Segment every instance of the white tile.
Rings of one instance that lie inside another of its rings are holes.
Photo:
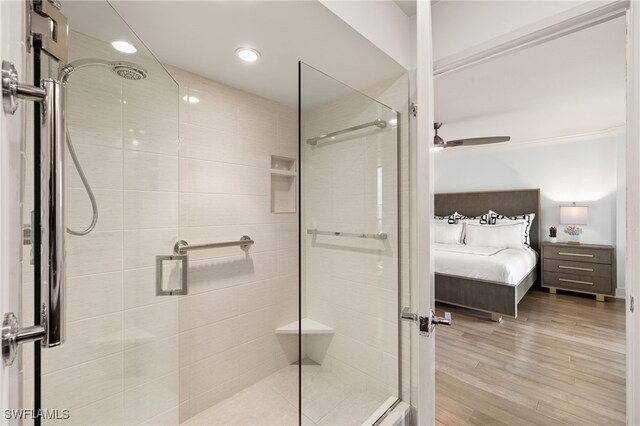
[[[263,252],[253,253],[248,255],[243,253],[232,256],[199,260],[189,263],[189,294],[194,295],[209,291],[233,286],[244,283],[266,280],[277,276],[277,256],[271,252]]]
[[[298,269],[298,261],[299,257],[297,248],[295,249],[282,250],[278,252],[278,275],[281,276],[297,273]]]
[[[140,424],[146,421],[169,408],[178,406],[178,373],[176,372],[162,377],[138,387],[131,388],[125,390],[125,406],[124,410],[129,424]]]
[[[119,312],[123,310],[123,281],[122,272],[117,271],[109,273],[71,277],[67,278],[67,297],[68,301],[67,312],[67,321],[72,322],[98,316]]]
[[[153,266],[156,264],[156,256],[173,254],[175,244],[178,240],[178,229],[151,229],[147,230],[130,230],[124,231],[124,269],[134,269]]]
[[[183,331],[211,324],[234,316],[239,313],[239,297],[241,293],[237,288],[232,287],[193,295],[189,295],[180,299],[180,330]]]
[[[122,313],[116,313],[68,323],[66,341],[58,347],[43,350],[42,361],[42,370],[44,374],[79,365],[109,355],[119,353],[122,349],[123,327]]]
[[[266,145],[261,141],[229,132],[183,123],[181,127],[180,142],[180,157],[236,164],[256,167],[269,168],[271,153]]]
[[[122,229],[123,221],[123,215],[122,190],[93,189],[98,210],[98,219],[96,224],[95,231],[110,231]],[[68,221],[67,226],[76,231],[82,231],[88,228],[92,221],[93,215],[93,209],[85,188],[70,188],[67,193],[68,197],[67,217]]]
[[[143,152],[130,151],[128,150],[124,152],[124,188],[131,190],[170,191],[174,192],[178,190],[179,184],[178,180],[179,176],[178,172],[179,166],[177,157]]]
[[[140,386],[155,380],[170,373],[177,373],[179,365],[179,357],[178,336],[175,334],[170,337],[163,338],[124,351],[124,383],[125,389]]]
[[[148,267],[146,268],[125,270],[123,274],[124,278],[124,305],[125,309],[129,309],[139,307],[155,304],[168,302],[172,296],[160,296],[156,295],[156,267]]]
[[[180,334],[185,336],[186,341],[188,345],[185,349],[185,358],[188,358],[188,363],[194,363],[239,345],[240,341],[240,327],[244,325],[234,317],[190,330]]]
[[[180,160],[180,190],[184,192],[195,193],[250,195],[269,195],[269,180],[270,174],[269,169],[211,161],[207,161],[184,158]]]
[[[124,193],[124,229],[172,228],[177,227],[179,218],[179,197],[178,192],[144,191],[132,191],[126,190]]]
[[[85,406],[94,402],[114,395],[123,390],[123,355],[121,352],[116,354],[48,374],[42,376],[42,405],[46,407],[62,407],[72,410],[76,408]]]
[[[70,410],[68,419],[55,420],[43,422],[44,425],[73,425],[82,426],[86,425],[107,426],[117,425],[125,423],[124,400],[124,393],[118,393],[112,396],[92,403],[88,405]]]
[[[245,195],[223,194],[189,194],[181,193],[180,200],[180,226],[210,226],[267,223],[272,223],[270,211],[270,199],[268,195]]]
[[[123,163],[123,150],[93,145],[75,144],[75,150],[80,164],[90,185],[94,189],[110,189],[115,190],[122,189]],[[84,189],[84,187],[69,154],[67,156],[68,171],[67,176],[68,188]]]
[[[212,389],[216,384],[220,384],[241,376],[255,366],[265,362],[265,360],[274,359],[273,356],[276,343],[273,336],[270,336],[257,339],[193,364],[190,369],[190,390],[192,397],[198,394],[204,393]]]
[[[179,408],[175,407],[152,417],[140,424],[150,426],[174,426],[180,424],[179,415]]]
[[[70,277],[81,275],[94,274],[117,271],[122,269],[123,256],[122,249],[123,235],[122,231],[95,231],[85,236],[79,236],[67,235],[67,276]]]
[[[124,312],[124,345],[125,349],[130,349],[140,345],[152,343],[160,339],[167,338],[177,334],[179,322],[178,315],[178,303],[177,298],[164,303],[138,308],[128,310]]]
[[[193,96],[198,98],[200,102],[196,104],[192,103],[186,103],[184,117],[184,122],[219,130],[236,133],[238,129],[238,124],[237,91],[222,85],[210,82],[214,84],[208,84],[205,90],[188,89],[188,96]]]

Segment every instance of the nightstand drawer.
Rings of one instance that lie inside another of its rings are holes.
[[[610,278],[612,275],[612,266],[608,264],[581,262],[577,262],[566,260],[544,259],[543,263],[544,271],[547,272],[552,272],[589,277],[601,277]]]
[[[612,264],[612,252],[609,250],[602,250],[590,248],[559,246],[546,245],[544,251],[544,255],[545,259],[570,260],[580,262]]]
[[[611,278],[609,277],[587,277],[579,275],[550,272],[545,272],[543,286],[548,287],[555,287],[563,289],[575,290],[594,293],[613,294]]]

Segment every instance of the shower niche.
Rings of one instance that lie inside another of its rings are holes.
[[[297,210],[296,207],[297,195],[297,164],[296,159],[286,157],[271,155],[271,213],[276,214],[295,214]]]

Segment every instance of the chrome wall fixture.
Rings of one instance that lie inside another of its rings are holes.
[[[188,251],[240,246],[243,251],[248,252],[249,248],[254,244],[254,240],[250,237],[245,235],[238,240],[224,242],[193,245],[189,245],[185,240],[180,240],[174,245],[174,255],[164,255],[156,256],[156,295],[161,296],[165,296],[184,295],[188,294]],[[180,281],[178,285],[172,285],[176,280]]]
[[[375,234],[357,233],[353,233],[337,231],[326,231],[314,229],[308,229],[306,234],[313,235],[322,235],[344,237],[379,240],[382,241],[387,240],[388,236],[387,233],[380,232]]]
[[[381,119],[377,119],[372,122],[370,122],[355,126],[345,129],[311,138],[307,139],[307,144],[317,146],[317,142],[329,138],[333,138],[340,135],[350,132],[374,126],[382,129],[387,127],[387,122]]]
[[[188,251],[197,250],[230,247],[238,246],[247,253],[250,247],[250,246],[254,244],[254,240],[251,239],[251,237],[245,235],[239,239],[241,240],[224,242],[203,244],[197,245],[189,245],[186,241],[182,240],[178,241],[174,246],[174,250],[176,254],[186,254]]]
[[[184,295],[188,294],[188,277],[187,273],[188,269],[188,254],[174,254],[176,255],[161,256],[156,256],[156,295],[161,296],[165,296]],[[167,280],[168,282],[173,275],[178,275],[179,282],[179,286],[173,286],[165,285],[165,273],[169,276]],[[168,269],[165,268],[165,262],[172,262]],[[175,263],[180,261],[179,265]]]
[[[17,70],[11,62],[2,61],[2,91],[4,113],[14,114],[18,107],[19,99],[39,102],[41,106],[40,134],[41,180],[41,220],[42,224],[41,237],[42,245],[40,249],[42,254],[41,269],[41,321],[39,325],[21,328],[16,317],[12,312],[5,314],[1,331],[3,358],[6,365],[12,365],[18,346],[22,343],[40,340],[43,347],[55,347],[65,342],[65,289],[66,285],[65,268],[65,236],[66,228],[65,207],[66,203],[65,184],[65,128],[65,87],[58,81],[51,79],[43,79],[40,87],[27,85],[19,83]]]

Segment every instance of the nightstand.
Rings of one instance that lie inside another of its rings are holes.
[[[560,289],[582,293],[595,294],[598,301],[604,301],[605,295],[613,296],[615,292],[616,273],[615,269],[615,254],[613,246],[607,245],[575,244],[542,242],[542,273],[541,286],[549,289],[552,294],[556,293],[556,289]]]

